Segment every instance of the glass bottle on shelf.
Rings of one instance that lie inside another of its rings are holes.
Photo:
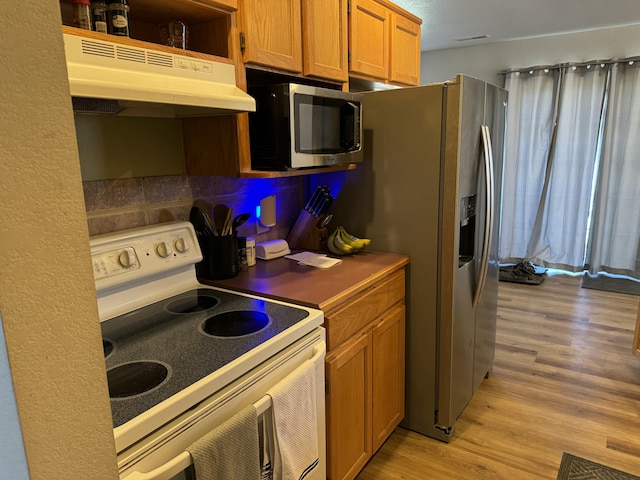
[[[92,27],[94,31],[104,33],[108,33],[108,15],[109,11],[106,2],[103,0],[92,0],[90,3],[91,9],[91,13]]]
[[[114,35],[125,36],[129,36],[129,23],[128,16],[129,8],[127,0],[109,0],[110,24],[110,33]]]
[[[74,15],[73,19],[73,23],[75,27],[84,29],[91,30],[90,4],[90,0],[72,0],[73,12]]]

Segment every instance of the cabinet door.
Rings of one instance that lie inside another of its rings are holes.
[[[245,43],[243,58],[245,63],[250,63],[282,69],[297,73],[302,72],[301,19],[300,0],[276,0],[262,1],[240,0],[240,8],[242,31],[244,35]]]
[[[392,82],[402,83],[409,85],[418,85],[420,77],[420,25],[407,18],[392,12],[391,17],[390,75],[388,79]]]
[[[371,370],[372,335],[367,333],[343,345],[328,355],[326,362],[326,376],[328,388],[326,400],[327,426],[327,479],[332,480],[354,479],[372,455],[371,428],[371,391],[372,387]]]
[[[381,321],[372,330],[373,365],[372,382],[372,418],[373,452],[377,450],[389,436],[404,416],[405,342],[405,305],[398,305],[388,312]]]
[[[333,80],[348,81],[348,65],[347,60],[348,40],[347,36],[348,26],[347,0],[302,0],[302,32],[303,44],[304,74]]]
[[[358,74],[383,80],[388,79],[389,69],[389,32],[390,12],[383,6],[372,0],[351,0],[351,6],[349,20],[349,42],[350,60],[349,69],[352,74]]]

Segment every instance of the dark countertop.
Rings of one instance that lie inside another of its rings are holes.
[[[246,271],[242,271],[235,277],[223,280],[213,280],[199,279],[202,283],[298,304],[321,309],[326,312],[337,306],[347,298],[365,289],[374,281],[385,278],[389,273],[408,264],[410,259],[406,255],[368,251],[361,251],[356,254],[340,257],[343,262],[327,269],[322,269],[298,264],[297,262],[283,257],[266,261],[258,259],[257,264]]]

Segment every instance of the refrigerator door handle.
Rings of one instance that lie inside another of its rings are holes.
[[[486,200],[485,204],[486,208],[485,215],[482,254],[480,262],[480,270],[474,295],[472,305],[476,307],[484,289],[488,268],[490,248],[493,236],[494,191],[493,166],[493,158],[490,134],[488,126],[482,125],[481,130],[484,158],[484,172],[486,188]]]

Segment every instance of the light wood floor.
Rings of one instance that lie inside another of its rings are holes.
[[[555,480],[563,451],[640,476],[640,362],[631,352],[639,297],[580,288],[579,278],[566,275],[549,276],[539,287],[500,282],[496,356],[493,373],[482,384],[459,419],[452,441],[448,444],[399,428],[392,435],[359,475],[358,480],[387,479],[423,480],[460,479],[522,480],[531,479]]]

